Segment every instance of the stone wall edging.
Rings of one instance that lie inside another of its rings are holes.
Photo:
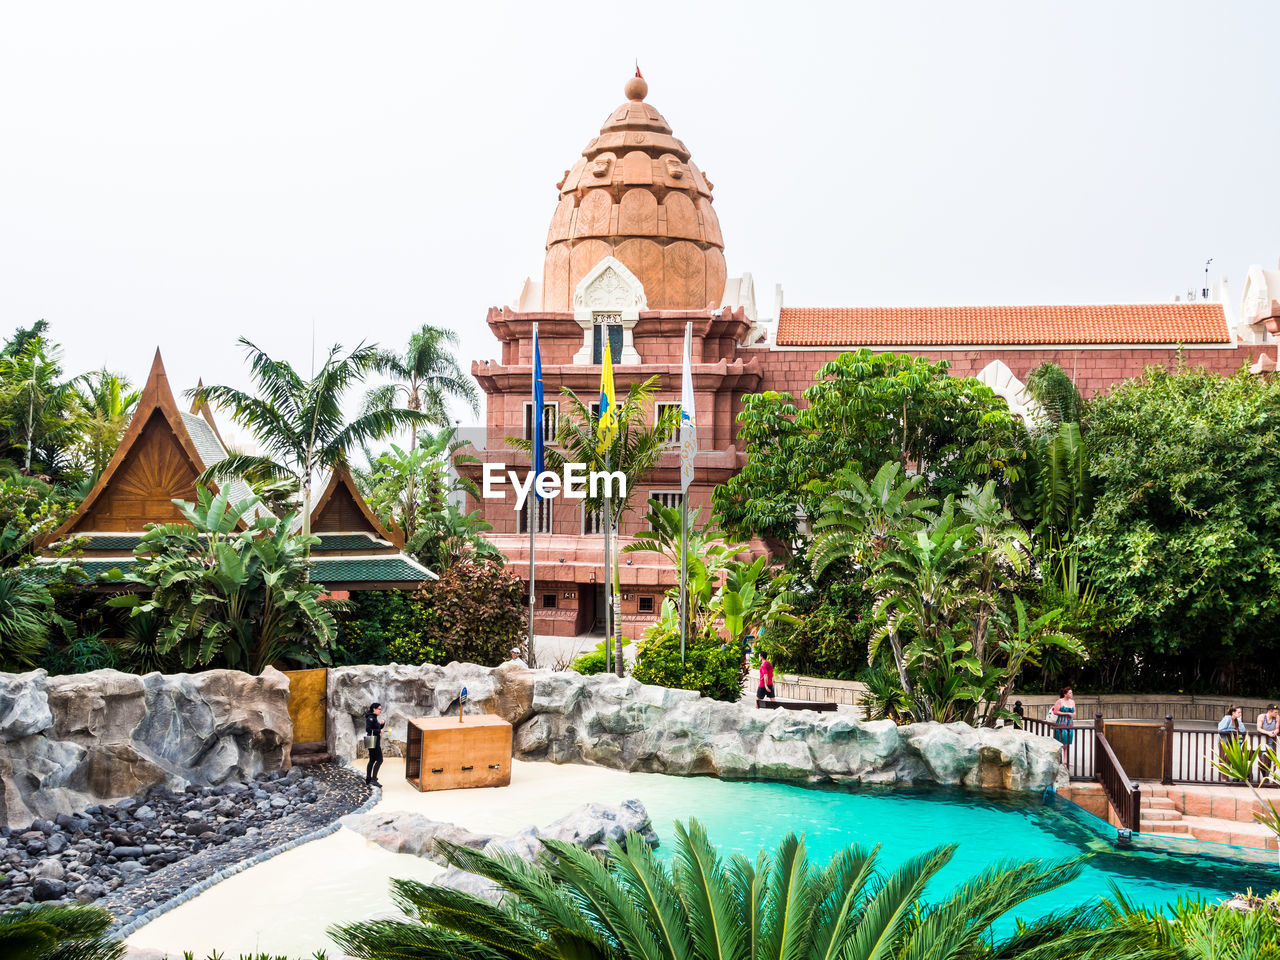
[[[189,901],[224,880],[294,848],[337,832],[342,826],[340,818],[298,837],[262,851],[216,871],[208,877],[118,928],[108,929],[107,935],[122,941],[135,932],[164,914]],[[370,797],[359,807],[342,816],[357,816],[368,812],[381,800],[382,788],[374,787]]]

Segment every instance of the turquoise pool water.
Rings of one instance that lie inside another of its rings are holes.
[[[760,848],[773,848],[787,832],[804,833],[811,859],[824,864],[835,850],[851,843],[881,846],[881,866],[895,866],[909,857],[946,842],[959,844],[951,862],[938,874],[926,895],[941,896],[955,884],[1004,859],[1069,859],[1086,852],[1094,855],[1077,879],[1025,904],[1016,914],[1027,918],[1077,904],[1108,891],[1112,880],[1133,900],[1149,907],[1170,904],[1182,896],[1225,897],[1248,888],[1270,890],[1280,885],[1280,871],[1264,866],[1237,866],[1206,858],[1120,850],[1083,824],[1036,799],[1018,799],[963,791],[825,787],[816,788],[769,782],[728,782],[705,778],[654,777],[662,785],[650,782],[635,793],[645,804],[665,847],[674,839],[673,821],[699,818],[723,855],[739,852],[753,859]]]

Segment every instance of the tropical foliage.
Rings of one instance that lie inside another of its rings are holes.
[[[295,516],[280,518],[258,511],[259,500],[255,497],[232,503],[225,489],[215,495],[201,486],[196,503],[177,502],[188,523],[153,525],[136,547],[137,565],[119,578],[140,592],[120,595],[111,603],[131,608],[133,617],[155,617],[159,620],[145,620],[159,658],[174,652],[184,667],[220,665],[255,673],[283,658],[302,666],[327,661],[336,626],[328,605],[322,602],[324,586],[308,581],[307,547],[312,539],[294,532]]]
[[[379,366],[382,356],[375,347],[362,344],[344,354],[341,345],[332,346],[319,370],[311,378],[303,378],[289,363],[273,359],[247,339],[240,338],[248,356],[256,394],[223,385],[204,386],[191,393],[197,400],[225,406],[234,420],[253,431],[264,452],[260,454],[233,454],[206,469],[201,482],[236,475],[255,480],[287,480],[296,484],[302,504],[302,533],[309,536],[312,484],[321,471],[345,462],[351,452],[400,430],[424,424],[427,418],[421,412],[396,408],[370,410],[348,422],[342,406],[346,391],[362,381]]]
[[[534,865],[510,856],[491,857],[454,844],[440,844],[450,864],[495,882],[507,895],[497,906],[466,892],[407,880],[392,880],[393,894],[407,918],[368,921],[334,928],[330,934],[349,956],[371,960],[393,957],[547,960],[700,960],[705,957],[738,960],[876,960],[923,957],[983,960],[1044,960],[1136,958],[1135,936],[1116,928],[1099,937],[1106,920],[1090,905],[1004,929],[995,928],[996,920],[1027,901],[1078,876],[1081,861],[998,864],[931,902],[924,900],[926,886],[951,859],[955,846],[938,847],[889,870],[881,866],[878,850],[855,846],[842,849],[824,866],[810,861],[803,839],[790,834],[775,849],[750,860],[742,855],[722,859],[697,821],[676,825],[676,838],[669,865],[633,833],[621,845],[611,841],[605,860],[563,841],[542,840],[549,856]]]
[[[869,480],[885,463],[898,462],[904,471],[910,466],[927,479],[925,493],[936,497],[959,493],[969,482],[994,479],[1001,485],[1022,478],[1024,430],[1003,399],[977,380],[948,376],[948,363],[864,349],[844,354],[823,366],[803,396],[807,406],[798,407],[791,395],[770,392],[743,397],[739,437],[747,452],[747,463],[740,472],[715,491],[714,505],[727,531],[739,537],[761,536],[785,551],[804,550],[807,526],[814,518],[823,495],[814,485],[847,468]]]
[[[1090,403],[1089,415],[1090,470],[1098,487],[1095,508],[1078,537],[1079,556],[1088,578],[1112,609],[1119,627],[1110,650],[1099,650],[1100,674],[1145,689],[1253,689],[1264,695],[1280,676],[1271,653],[1271,639],[1280,627],[1280,594],[1273,588],[1280,569],[1280,475],[1275,467],[1280,435],[1280,380],[1242,372],[1226,378],[1196,369],[1151,370]]]
[[[0,956],[8,960],[117,960],[124,955],[125,948],[122,942],[108,938],[105,933],[115,922],[115,918],[105,910],[95,907],[34,904],[0,912]]]

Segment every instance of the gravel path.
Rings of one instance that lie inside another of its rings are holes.
[[[112,912],[124,924],[233,864],[311,833],[361,806],[372,794],[360,775],[337,765],[327,764],[210,788],[192,786],[179,793],[160,787],[110,806],[93,806],[76,815],[61,815],[53,821],[36,820],[29,829],[0,833],[0,906],[34,901],[96,904]]]

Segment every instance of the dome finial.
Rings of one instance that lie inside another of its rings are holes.
[[[635,73],[634,77],[629,79],[624,87],[624,95],[631,101],[643,101],[648,91],[647,83],[644,79],[640,70],[637,59]]]

